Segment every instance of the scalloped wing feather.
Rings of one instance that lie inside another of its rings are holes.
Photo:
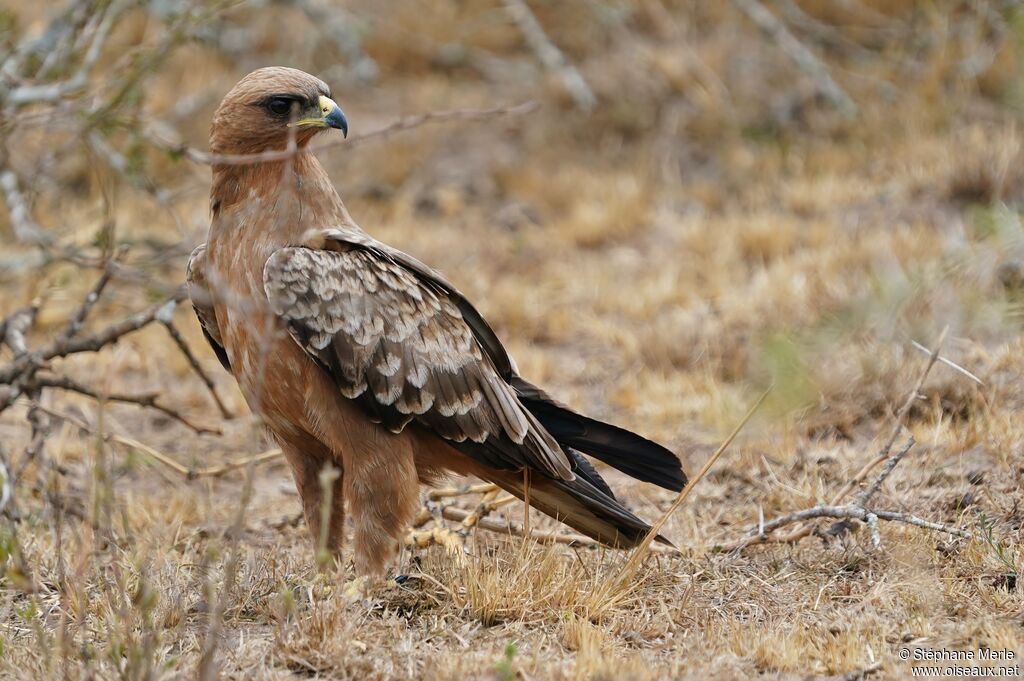
[[[569,460],[559,444],[520,403],[513,389],[495,367],[487,335],[481,342],[472,323],[485,323],[452,287],[416,261],[360,234],[330,230],[326,239],[323,232],[311,245],[279,249],[268,259],[264,269],[264,286],[273,311],[285,322],[295,341],[331,375],[342,394],[360,404],[370,418],[399,433],[413,420],[430,429],[470,455],[494,467],[516,469],[528,465],[560,479],[573,479]],[[504,349],[497,345],[509,365]]]

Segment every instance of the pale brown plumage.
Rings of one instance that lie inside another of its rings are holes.
[[[345,499],[353,518],[356,568],[361,574],[381,572],[418,507],[418,483],[431,482],[446,471],[481,476],[523,497],[523,468],[531,470],[530,495],[532,505],[613,546],[631,546],[649,527],[622,507],[592,466],[576,450],[583,450],[638,478],[677,490],[686,482],[677,458],[665,449],[629,432],[577,415],[522,379],[495,334],[471,304],[444,277],[415,259],[368,236],[352,221],[318,161],[309,153],[286,160],[238,165],[216,164],[211,194],[212,222],[208,242],[194,251],[187,270],[190,293],[203,330],[225,367],[235,375],[250,407],[263,418],[291,465],[313,536],[320,537],[320,471],[328,462],[340,468],[327,535],[329,548],[340,549]],[[245,154],[286,148],[291,134],[301,148],[325,125],[348,128],[324,83],[300,71],[276,67],[253,72],[228,93],[214,117],[210,149],[217,154]],[[277,98],[295,101],[284,116]],[[298,119],[311,124],[290,127]]]

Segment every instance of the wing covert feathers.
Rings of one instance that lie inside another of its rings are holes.
[[[573,479],[570,462],[558,443],[520,402],[511,386],[501,378],[466,319],[459,301],[424,266],[421,272],[396,259],[392,251],[360,234],[330,230],[330,250],[299,246],[277,250],[264,267],[264,286],[273,311],[285,322],[295,341],[331,375],[342,394],[360,404],[371,418],[398,433],[414,420],[468,453],[498,468],[518,469],[528,464],[558,479]]]

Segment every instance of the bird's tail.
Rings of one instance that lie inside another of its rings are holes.
[[[615,499],[596,487],[579,474],[571,481],[550,478],[536,473],[529,478],[529,505],[584,534],[608,546],[622,549],[635,547],[651,529],[649,525],[625,508]],[[492,469],[479,474],[520,499],[525,499],[523,472],[505,471]],[[672,545],[660,535],[656,539],[663,543]]]
[[[520,401],[537,419],[559,444],[566,448],[571,448],[592,456],[638,480],[655,484],[678,493],[685,485],[687,480],[678,457],[667,448],[622,428],[595,420],[577,413],[556,401],[539,388],[517,376],[511,380]]]

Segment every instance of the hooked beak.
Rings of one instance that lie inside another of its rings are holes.
[[[319,101],[320,117],[307,118],[296,121],[291,125],[302,127],[307,126],[338,129],[342,131],[343,136],[347,138],[348,126],[348,122],[341,108],[331,99],[325,96],[320,96]]]

